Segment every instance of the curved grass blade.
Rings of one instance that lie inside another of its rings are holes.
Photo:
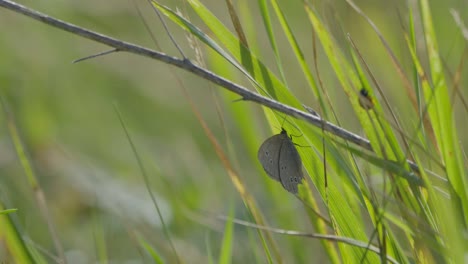
[[[127,139],[138,164],[140,170],[144,181],[145,186],[156,210],[160,221],[162,224],[165,237],[168,241],[177,263],[181,263],[181,259],[177,250],[172,240],[170,232],[166,224],[159,205],[150,187],[149,177],[146,172],[145,168],[138,152],[135,146],[122,116],[116,104],[114,104],[114,109],[119,119],[121,125],[125,133]]]
[[[141,235],[137,234],[137,238],[139,243],[142,248],[144,248],[151,257],[155,264],[163,264],[165,263],[159,253],[144,239]]]
[[[8,213],[4,213],[0,215],[0,237],[8,251],[11,255],[13,260],[17,263],[35,263],[35,261],[28,249],[28,248],[13,222],[10,217]],[[0,210],[7,211],[3,209],[3,204],[4,203],[0,202]]]

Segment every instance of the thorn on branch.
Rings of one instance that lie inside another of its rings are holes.
[[[72,61],[73,64],[90,59],[95,58],[97,57],[106,55],[112,53],[120,51],[116,48],[106,51],[95,54],[78,59]]]

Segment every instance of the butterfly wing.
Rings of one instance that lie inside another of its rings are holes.
[[[280,181],[279,163],[280,154],[280,150],[284,140],[289,138],[283,134],[278,134],[268,138],[260,147],[257,156],[264,169],[271,178],[275,180]]]
[[[281,146],[279,160],[279,175],[280,181],[284,188],[288,191],[295,194],[298,192],[298,185],[301,184],[303,177],[302,166],[302,162],[299,154],[291,139],[286,136],[286,140],[284,140]]]

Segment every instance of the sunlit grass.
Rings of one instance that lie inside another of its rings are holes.
[[[63,259],[108,262],[121,259],[169,263],[373,263],[390,261],[396,263],[462,263],[468,250],[466,234],[468,205],[465,130],[457,130],[454,115],[466,115],[467,110],[453,105],[465,96],[463,91],[454,96],[453,90],[458,84],[446,72],[464,70],[455,61],[446,61],[440,47],[452,41],[438,36],[435,25],[441,19],[427,0],[420,0],[416,6],[396,7],[400,24],[394,34],[381,29],[377,15],[395,11],[371,11],[348,0],[333,8],[309,2],[287,4],[275,0],[230,4],[219,10],[206,1],[186,0],[182,10],[176,4],[150,1],[139,15],[153,18],[158,9],[170,25],[170,35],[179,36],[180,29],[191,36],[175,38],[193,62],[204,64],[198,56],[201,50],[210,70],[284,104],[303,110],[310,106],[325,120],[345,127],[369,139],[373,151],[355,145],[310,124],[243,100],[237,95],[177,71],[168,70],[164,64],[152,69],[147,65],[117,67],[126,63],[126,55],[116,53],[78,63],[66,71],[86,71],[82,78],[75,78],[71,84],[53,76],[67,92],[54,89],[53,80],[37,87],[51,96],[28,97],[28,87],[21,98],[3,78],[4,118],[0,120],[6,129],[0,135],[11,147],[4,151],[15,155],[16,166],[0,168],[7,191],[0,198],[0,236],[5,245],[0,250],[0,262],[33,263],[59,262]],[[302,159],[306,179],[295,196],[267,176],[258,162],[256,153],[261,143],[284,128],[289,132]],[[369,58],[375,46],[381,48],[381,65]],[[342,10],[353,14],[353,19],[345,18],[329,21]],[[356,22],[365,34],[353,34],[345,31]],[[32,87],[34,71],[22,78]],[[156,40],[167,39],[167,32],[159,29]],[[147,19],[150,31],[161,21]],[[41,69],[31,58],[31,68]],[[363,109],[363,93],[369,104]],[[203,49],[198,50],[194,44],[195,38]],[[116,101],[119,113],[111,110]],[[169,41],[165,48],[176,50]],[[389,71],[396,79],[386,78]],[[41,220],[28,220],[39,215]],[[243,12],[247,6],[256,7]]]

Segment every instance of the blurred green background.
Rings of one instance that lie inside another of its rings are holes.
[[[14,116],[23,142],[43,190],[61,241],[70,263],[92,263],[98,258],[99,239],[103,239],[109,259],[121,263],[138,263],[150,260],[139,247],[134,234],[141,234],[169,263],[174,260],[155,209],[146,190],[140,169],[114,109],[114,103],[121,112],[141,157],[175,245],[183,259],[190,263],[206,263],[209,259],[207,248],[217,255],[224,225],[223,221],[213,221],[213,215],[227,215],[233,206],[237,218],[250,219],[242,202],[212,146],[183,95],[177,77],[180,79],[216,137],[272,226],[313,232],[301,209],[301,203],[263,173],[256,158],[256,150],[263,140],[277,132],[269,130],[260,107],[250,102],[233,102],[237,97],[193,75],[160,62],[124,53],[117,53],[74,64],[73,60],[106,50],[107,47],[56,29],[7,10],[0,9],[0,94]],[[50,15],[110,36],[156,49],[132,1],[20,1],[25,5]],[[343,33],[350,33],[399,116],[404,120],[408,99],[385,51],[372,29],[343,1],[317,1],[315,6],[345,50],[349,46]],[[7,207],[20,209],[12,216],[18,228],[30,243],[54,255],[53,244],[15,151],[2,113],[0,117],[0,197]],[[430,1],[441,53],[448,71],[454,73],[462,58],[465,43],[449,12],[449,8],[456,8],[467,22],[467,1]],[[409,68],[411,64],[402,38],[399,12],[405,8],[404,1],[369,1],[355,1],[379,28],[404,66]],[[252,48],[272,71],[277,72],[256,1],[234,1]],[[344,127],[359,134],[359,125],[319,46],[318,62],[323,81]],[[277,36],[289,86],[302,103],[315,107],[317,103],[298,66],[282,33],[278,28]],[[282,8],[310,65],[313,65],[312,30],[300,1],[280,1]],[[324,258],[321,245],[315,239],[278,237],[277,241],[287,259],[294,262]],[[234,261],[265,261],[252,247],[251,240],[256,241],[255,232],[242,227],[235,227]],[[145,1],[136,0],[164,53],[180,57],[151,8]],[[216,57],[206,56],[209,69],[222,73],[236,82],[251,87],[248,81],[235,70],[216,68]],[[224,1],[202,1],[219,19],[232,28]],[[195,57],[184,32],[168,21],[170,30],[189,57]],[[247,139],[234,113],[241,109],[252,113],[244,117],[257,134]],[[171,8],[180,7],[197,24],[197,18],[183,1],[160,1]],[[465,114],[456,114],[460,131],[468,131]],[[460,91],[467,97],[466,78],[463,74]],[[192,215],[193,210],[206,217],[198,218]],[[460,134],[466,147],[466,134]],[[218,102],[220,107],[221,120],[216,106]],[[0,262],[3,250],[0,243]],[[456,110],[462,106],[457,101]]]

